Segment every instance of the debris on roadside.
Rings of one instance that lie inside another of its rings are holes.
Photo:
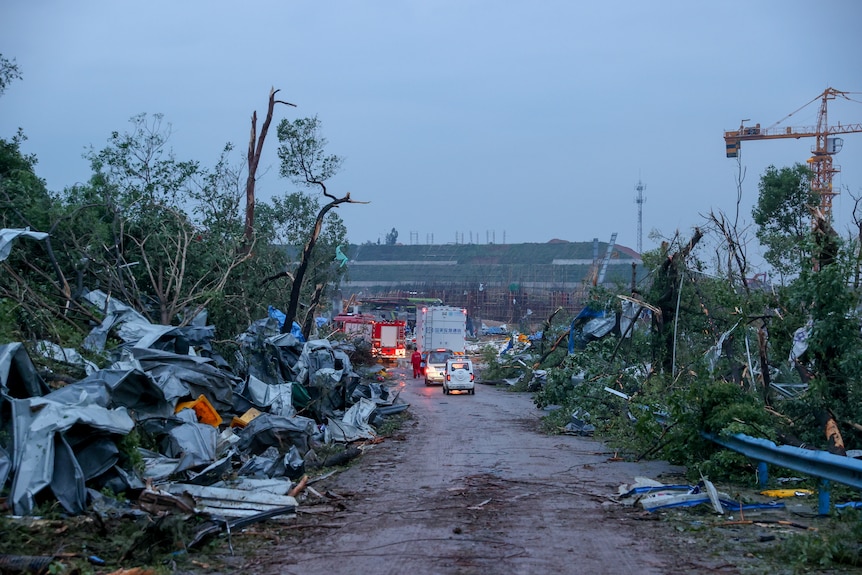
[[[646,511],[653,512],[675,508],[695,507],[705,503],[711,505],[715,513],[723,515],[725,511],[740,512],[755,510],[784,509],[784,504],[780,502],[754,503],[744,503],[735,500],[727,493],[719,492],[709,480],[703,477],[697,485],[666,485],[654,480],[642,477],[636,477],[634,483],[621,485],[618,489],[619,501],[625,505],[631,506],[639,504]]]
[[[51,360],[76,366],[87,376],[52,389],[34,364],[22,342],[0,345],[0,487],[9,493],[4,507],[21,518],[32,515],[53,501],[70,517],[92,512],[97,517],[147,516],[160,525],[171,515],[181,523],[203,520],[205,527],[184,540],[189,550],[213,535],[257,521],[295,517],[299,495],[310,481],[307,470],[344,465],[363,452],[351,443],[379,439],[375,429],[410,406],[398,399],[400,389],[372,369],[362,374],[353,368],[348,354],[328,340],[301,341],[295,334],[281,334],[272,316],[256,322],[237,338],[237,373],[210,346],[216,328],[204,325],[205,315],[186,329],[152,324],[128,306],[100,292],[89,292],[86,299],[107,314],[85,341],[85,349],[104,350],[108,336],[116,336],[124,343],[108,354],[112,364],[101,370],[74,351],[42,341],[36,349]],[[329,444],[344,444],[344,449],[320,449]]]

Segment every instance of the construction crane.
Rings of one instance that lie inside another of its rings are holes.
[[[759,123],[751,127],[743,124],[750,120],[743,120],[738,130],[724,132],[727,158],[736,158],[739,154],[741,142],[749,140],[782,139],[810,137],[816,138],[816,142],[812,149],[812,155],[807,161],[812,173],[811,190],[820,195],[820,209],[824,217],[831,219],[832,201],[837,192],[833,191],[832,179],[834,174],[840,171],[839,166],[833,166],[832,156],[840,151],[843,145],[843,139],[834,135],[862,132],[862,123],[827,125],[827,102],[839,97],[856,102],[849,95],[853,92],[843,92],[830,87],[806,104],[769,127],[762,129]],[[816,127],[776,127],[784,120],[816,101],[821,100]]]

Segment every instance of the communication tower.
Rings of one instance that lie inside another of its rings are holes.
[[[646,187],[640,180],[635,188],[638,194],[635,200],[638,206],[637,236],[637,250],[638,254],[642,254],[642,214],[643,204],[645,203],[646,199],[643,194]]]

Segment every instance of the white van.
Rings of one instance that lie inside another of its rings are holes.
[[[424,354],[423,358],[425,361],[425,385],[442,384],[445,382],[445,376],[446,362],[454,355],[451,349],[435,349]]]
[[[444,394],[449,394],[451,390],[465,391],[472,396],[475,392],[475,385],[472,361],[468,359],[451,358],[446,362],[445,375],[443,386]]]

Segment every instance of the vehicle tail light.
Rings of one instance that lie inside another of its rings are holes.
[[[474,380],[474,374],[471,373],[470,378],[471,382],[475,381]]]

